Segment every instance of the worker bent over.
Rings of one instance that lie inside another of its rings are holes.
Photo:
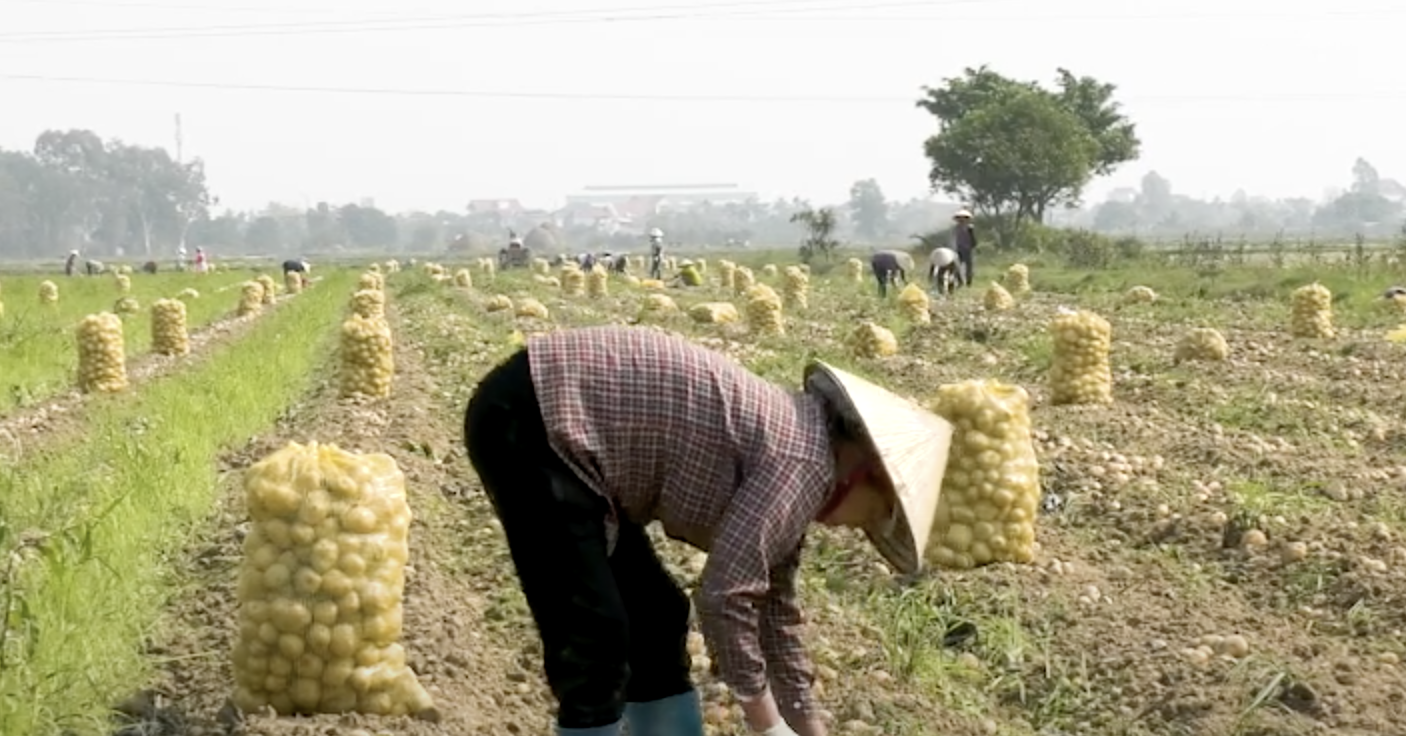
[[[483,378],[465,413],[468,454],[500,519],[524,592],[542,638],[547,679],[558,701],[558,734],[614,735],[627,723],[632,736],[702,736],[700,699],[691,682],[687,648],[690,602],[664,569],[644,531],[656,519],[668,535],[710,552],[696,598],[702,632],[723,679],[742,704],[749,728],[763,734],[825,734],[811,696],[812,668],[802,645],[795,581],[802,543],[811,522],[861,528],[889,562],[903,573],[918,570],[938,498],[952,428],[944,420],[868,382],[819,362],[807,366],[804,391],[791,393],[757,377],[721,354],[647,328],[591,327],[538,336]]]

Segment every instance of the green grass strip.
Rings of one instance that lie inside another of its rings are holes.
[[[140,651],[173,591],[168,561],[211,512],[219,488],[215,456],[273,424],[281,412],[306,392],[318,369],[335,351],[336,330],[356,273],[329,273],[323,283],[262,318],[248,335],[186,371],[148,385],[131,394],[107,397],[88,405],[90,433],[86,442],[0,471],[0,552],[24,547],[27,540],[45,540],[21,553],[23,564],[0,562],[0,612],[7,610],[0,645],[0,735],[110,733],[107,709],[152,676],[152,664]]]

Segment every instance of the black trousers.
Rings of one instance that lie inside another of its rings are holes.
[[[469,457],[501,522],[521,585],[542,639],[546,677],[559,704],[558,725],[567,728],[591,728],[619,722],[627,702],[648,702],[684,693],[692,688],[687,640],[690,601],[663,567],[642,527],[622,519],[614,552],[608,555],[605,522],[609,503],[581,482],[550,447],[531,375],[527,353],[523,349],[487,373],[471,399],[465,415],[465,439]]]
[[[973,285],[974,281],[974,273],[973,248],[962,248],[957,250],[962,269],[962,277],[963,285],[969,287]]]

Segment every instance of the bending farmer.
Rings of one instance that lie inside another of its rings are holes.
[[[645,525],[657,519],[668,535],[709,551],[696,599],[703,635],[725,682],[741,702],[751,731],[777,736],[826,734],[811,697],[812,669],[804,650],[795,583],[800,550],[811,522],[861,528],[891,565],[905,573],[918,570],[935,510],[952,429],[944,420],[881,388],[819,362],[807,366],[804,390],[795,394],[757,377],[725,356],[672,336],[644,328],[593,327],[543,334],[485,375],[469,403],[464,421],[468,454],[500,519],[524,591],[542,639],[547,679],[558,701],[557,734],[614,736],[626,722],[634,736],[702,736],[703,724],[686,648],[691,603],[666,572],[646,536]]]

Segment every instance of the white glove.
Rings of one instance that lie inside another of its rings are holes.
[[[764,731],[758,736],[799,736],[783,719],[776,724]]]

